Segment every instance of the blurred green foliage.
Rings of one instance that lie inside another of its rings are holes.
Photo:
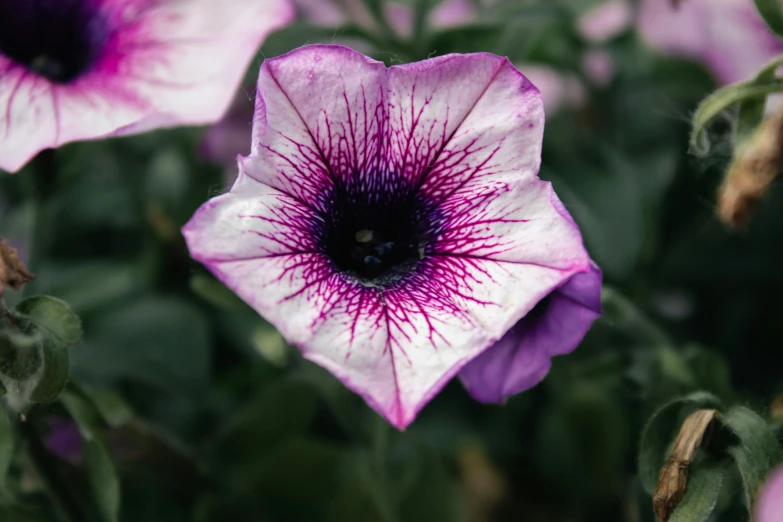
[[[15,440],[16,414],[0,417],[0,521],[27,522],[77,516],[89,521],[314,522],[652,521],[651,488],[682,412],[671,411],[664,426],[640,439],[648,418],[662,404],[695,391],[708,392],[728,405],[744,404],[761,413],[783,389],[781,299],[783,288],[783,196],[775,187],[745,234],[730,234],[713,218],[714,192],[729,155],[728,124],[710,126],[711,155],[698,160],[688,154],[689,116],[716,84],[702,65],[656,54],[630,28],[602,45],[588,43],[574,27],[589,1],[502,2],[469,25],[433,32],[418,19],[416,36],[410,40],[353,27],[337,30],[298,21],[269,37],[247,78],[252,83],[261,60],[311,42],[361,42],[372,56],[392,64],[453,52],[486,51],[509,56],[515,64],[542,64],[580,79],[586,90],[584,105],[565,107],[547,119],[541,176],[550,180],[583,231],[586,243],[612,288],[604,294],[605,312],[575,354],[556,360],[546,382],[500,406],[477,405],[457,383],[449,384],[404,434],[395,431],[325,371],[301,359],[268,324],[191,260],[178,230],[202,202],[230,187],[224,171],[197,153],[203,129],[173,129],[132,137],[69,145],[40,157],[16,176],[0,175],[0,193],[8,206],[0,217],[0,236],[11,238],[26,254],[37,277],[24,295],[49,294],[64,302],[81,318],[85,338],[69,349],[72,382],[58,402],[31,410],[23,440]],[[48,432],[52,416],[76,420],[81,439],[82,457],[71,460],[44,455],[34,441]],[[584,53],[598,47],[614,61],[616,73],[607,85],[592,84],[581,69]],[[60,171],[44,198],[36,197],[35,184],[53,160]],[[40,322],[58,344],[76,342],[75,331],[60,331]],[[736,520],[737,508],[719,502],[717,520]],[[702,473],[693,490],[714,493],[713,483]],[[20,313],[32,313],[30,300],[20,302]],[[741,490],[730,476],[720,483]],[[11,305],[21,297],[11,291],[6,297]]]

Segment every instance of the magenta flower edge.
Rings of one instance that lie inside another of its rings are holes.
[[[208,0],[59,0],[28,0],[23,3],[0,1],[0,168],[14,173],[41,149],[57,147],[68,142],[129,134],[167,126],[210,123],[219,119],[227,108],[250,60],[267,34],[293,18],[293,9],[286,0],[233,0],[227,3]]]
[[[313,44],[265,61],[260,71],[250,157],[239,159],[239,177],[230,192],[205,203],[182,230],[192,255],[275,326],[307,358],[328,369],[394,425],[402,430],[451,377],[500,339],[538,303],[579,274],[597,274],[583,246],[579,231],[548,184],[538,179],[544,115],[539,91],[504,58],[484,53],[445,56],[391,68],[344,47]],[[573,349],[570,345],[548,349],[552,355]]]

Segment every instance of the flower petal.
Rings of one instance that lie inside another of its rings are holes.
[[[668,53],[690,57],[700,57],[710,44],[709,21],[705,2],[701,0],[691,0],[680,2],[675,9],[670,1],[650,0],[642,0],[638,14],[638,27],[641,34],[651,45]]]
[[[545,377],[549,370],[552,356],[569,353],[579,344],[593,322],[600,314],[601,272],[594,266],[590,271],[574,275],[538,304],[528,315],[523,318],[498,342],[464,367],[460,373],[460,378],[471,395],[481,402],[502,403],[510,396],[535,386]]]
[[[759,495],[755,511],[755,516],[754,520],[757,522],[783,522],[783,467],[779,467],[772,473],[763,487]]]
[[[704,60],[722,84],[727,84],[750,79],[769,61],[783,52],[783,41],[772,32],[760,16],[752,0],[725,0],[721,2],[710,2],[708,11],[711,41],[705,52]]]
[[[384,141],[386,118],[385,96],[386,70],[384,65],[345,47],[325,45],[311,45],[292,51],[281,57],[265,61],[260,72],[255,116],[251,159],[257,166],[248,170],[248,174],[260,181],[316,206],[322,203],[319,198],[335,179],[344,179],[356,172],[380,172],[382,168],[380,151]]]
[[[0,168],[14,172],[41,149],[58,146],[72,141],[101,138],[110,135],[124,135],[172,125],[208,123],[219,119],[227,108],[249,61],[266,35],[288,21],[294,13],[286,0],[236,0],[228,3],[211,0],[165,0],[158,2],[146,0],[105,0],[101,5],[114,29],[106,44],[101,57],[89,71],[69,83],[54,83],[0,54]]]
[[[240,165],[240,178],[230,193],[205,204],[183,231],[192,254],[281,331],[288,341],[299,346],[305,357],[327,368],[396,426],[403,429],[430,398],[467,363],[499,339],[539,301],[577,273],[589,270],[590,262],[575,224],[547,184],[537,179],[544,116],[538,91],[504,59],[486,54],[444,57],[389,69],[350,50],[334,46],[310,46],[266,62],[260,74],[253,151]],[[389,284],[376,285],[339,271],[317,245],[320,226],[328,217],[331,187],[349,185],[363,198],[399,184],[418,187],[439,232],[419,246],[421,258],[406,276]]]

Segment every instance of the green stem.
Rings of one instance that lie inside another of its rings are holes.
[[[55,458],[47,451],[31,421],[27,420],[19,420],[16,424],[20,437],[26,444],[31,461],[37,472],[45,484],[54,502],[71,522],[82,522],[84,518],[84,513],[69,491],[63,478],[57,468],[58,464]]]
[[[25,176],[23,180],[26,195],[32,206],[32,220],[29,247],[26,266],[34,273],[38,272],[41,263],[46,257],[50,249],[53,236],[53,213],[52,196],[57,191],[58,177],[58,165],[54,149],[46,149],[38,154],[35,161],[35,167],[29,176]],[[37,285],[34,280],[23,287],[20,293],[22,297]]]
[[[390,430],[390,427],[385,419],[378,415],[376,418],[374,429],[372,450],[375,481],[377,486],[377,492],[376,501],[379,508],[380,512],[387,522],[397,522],[397,518],[395,514],[389,498],[389,482],[387,474],[387,454]]]

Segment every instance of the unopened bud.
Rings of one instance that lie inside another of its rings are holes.
[[[770,419],[774,422],[783,422],[783,395],[773,400],[770,406],[769,411]]]

